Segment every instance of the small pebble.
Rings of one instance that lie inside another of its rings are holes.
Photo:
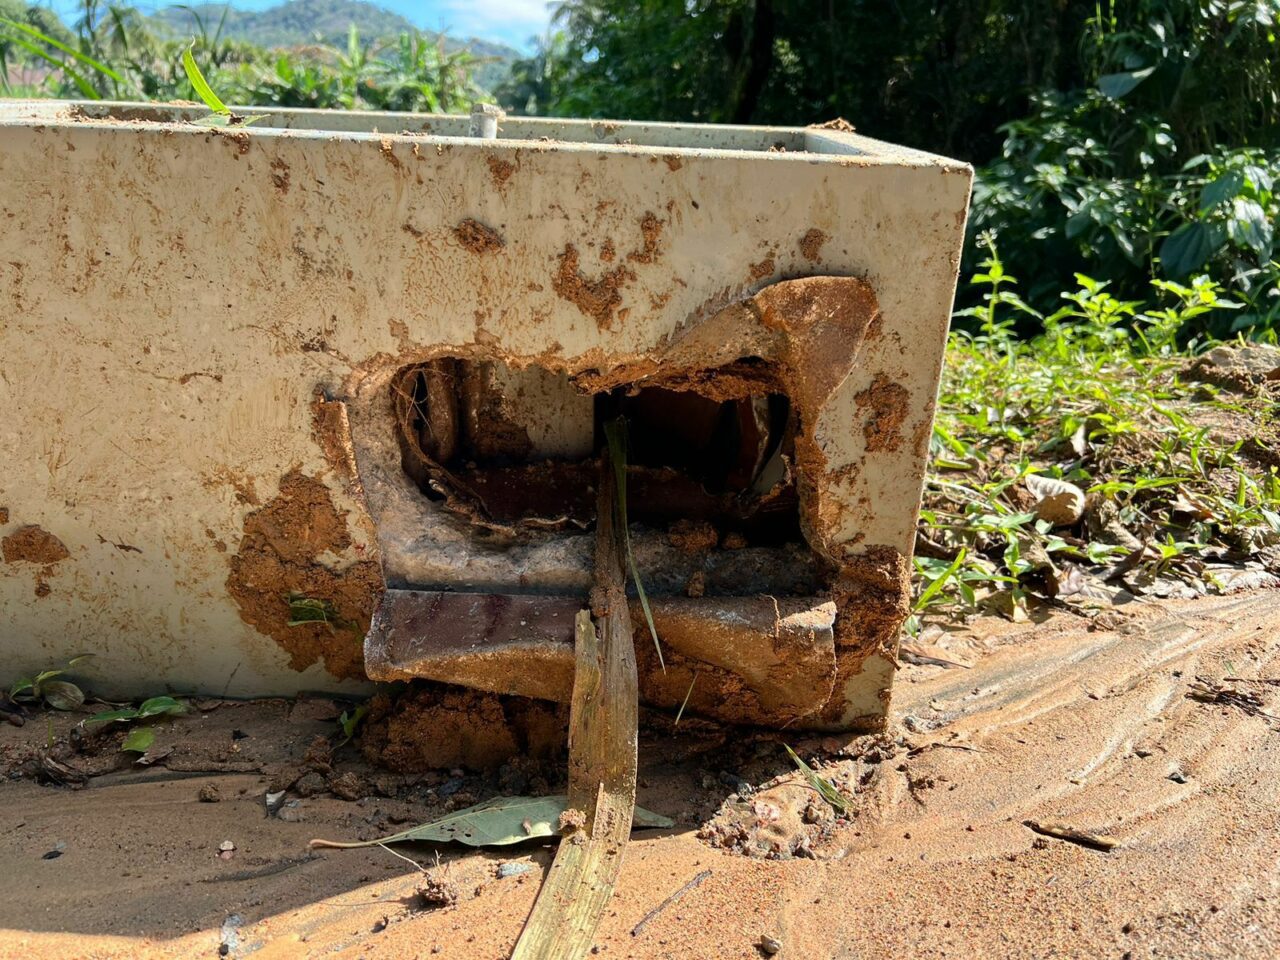
[[[198,801],[206,803],[214,803],[219,802],[222,798],[218,786],[214,783],[206,783],[198,790]]]
[[[499,878],[505,878],[520,875],[532,871],[534,868],[532,864],[512,861],[514,862],[505,862],[499,865],[497,873]]]
[[[760,950],[764,955],[771,956],[778,954],[782,949],[782,945],[780,941],[770,936],[763,936],[760,940],[758,946]]]

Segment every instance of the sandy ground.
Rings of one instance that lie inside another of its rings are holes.
[[[1112,629],[1095,629],[1067,614],[1038,625],[977,624],[934,641],[968,667],[904,666],[896,687],[893,731],[885,738],[791,740],[855,795],[856,814],[839,823],[790,770],[777,739],[685,725],[676,733],[651,728],[642,742],[641,804],[676,818],[676,829],[637,833],[597,943],[598,956],[624,958],[755,958],[765,935],[781,942],[780,957],[1263,957],[1280,955],[1280,726],[1280,684],[1234,680],[1218,689],[1258,695],[1262,709],[1191,698],[1195,677],[1280,679],[1280,591],[1263,591],[1231,598],[1137,606]],[[333,706],[322,701],[215,704],[162,728],[158,740],[174,748],[154,767],[111,769],[77,791],[21,779],[0,784],[0,958],[74,958],[505,958],[518,935],[553,849],[541,843],[487,852],[413,845],[396,848],[458,893],[455,906],[435,906],[422,899],[423,869],[382,849],[308,851],[310,837],[367,838],[437,815],[444,791],[476,801],[499,791],[494,776],[390,777],[337,755],[369,794],[350,802],[327,794],[302,798],[281,817],[267,816],[262,794],[299,764],[316,734],[332,733]],[[1041,836],[1023,824],[1027,820],[1058,821],[1120,841],[1109,853]],[[40,717],[20,729],[0,728],[0,755],[13,771],[47,733]],[[236,844],[230,860],[216,855],[223,839]],[[211,783],[221,802],[197,799]],[[683,896],[652,913],[691,881]]]

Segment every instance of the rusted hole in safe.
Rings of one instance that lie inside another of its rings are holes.
[[[631,385],[596,394],[582,393],[565,374],[535,366],[515,368],[498,361],[444,358],[404,368],[392,381],[392,400],[404,470],[425,495],[481,523],[542,528],[585,528],[595,520],[596,452],[604,445],[603,425],[619,415],[628,422],[628,511],[631,520],[660,528],[682,521],[711,523],[723,534],[737,534],[760,546],[802,542],[794,464],[796,414],[765,361],[747,358],[728,367],[675,378],[647,377],[645,386]]]

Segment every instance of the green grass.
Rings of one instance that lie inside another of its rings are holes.
[[[1064,308],[1048,318],[1034,313],[1017,295],[991,243],[988,259],[973,281],[987,289],[982,305],[957,317],[970,328],[951,334],[917,544],[918,599],[908,629],[919,630],[923,614],[961,615],[991,608],[1021,618],[1034,598],[1045,600],[1082,583],[1122,583],[1135,592],[1158,578],[1178,579],[1198,592],[1214,592],[1218,584],[1206,564],[1242,565],[1280,541],[1280,484],[1275,467],[1248,453],[1251,431],[1276,420],[1275,399],[1229,393],[1178,376],[1205,344],[1177,340],[1187,321],[1210,309],[1232,309],[1218,288],[1202,278],[1184,286],[1156,281],[1157,309],[1111,298],[1105,284],[1080,276],[1080,289],[1063,294]],[[1066,480],[1089,494],[1087,515],[1079,524],[1055,529],[1036,517],[1024,478],[1031,473]],[[1014,322],[1035,323],[1044,331],[1029,339],[1014,336]],[[1088,601],[1091,591],[1070,590],[1075,599]]]

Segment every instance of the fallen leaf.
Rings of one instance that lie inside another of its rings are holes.
[[[45,682],[41,687],[41,691],[46,703],[55,710],[68,711],[76,709],[83,705],[85,698],[83,691],[76,684],[66,681],[55,680]]]
[[[155,729],[148,727],[134,727],[128,734],[121,745],[121,750],[145,754],[155,741]]]
[[[1024,479],[1027,489],[1036,500],[1033,509],[1038,519],[1046,521],[1055,526],[1065,526],[1072,525],[1079,521],[1085,509],[1085,493],[1077,486],[1065,481],[1029,473]]]
[[[368,841],[344,842],[315,839],[310,842],[311,847],[352,848],[411,841],[422,841],[444,843],[456,841],[470,846],[500,846],[514,844],[531,838],[557,835],[560,815],[566,810],[568,801],[566,794],[539,797],[501,797],[460,810],[434,821],[385,837]],[[670,819],[637,807],[633,824],[638,827],[663,828],[675,825]]]

